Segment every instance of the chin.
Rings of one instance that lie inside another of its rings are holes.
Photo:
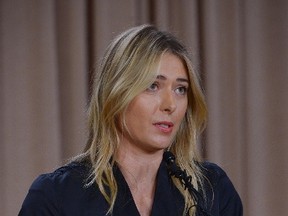
[[[168,148],[171,144],[172,143],[169,143],[165,144],[160,144],[156,146],[154,146],[154,150],[159,151],[161,151],[162,149],[162,151]]]
[[[144,149],[145,152],[151,154],[152,154],[156,153],[160,151],[162,152],[167,148],[170,146],[168,145],[163,146],[165,145],[152,145],[154,146],[150,146]]]

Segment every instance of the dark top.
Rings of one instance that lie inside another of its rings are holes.
[[[108,203],[95,185],[95,184],[85,188],[85,181],[89,175],[90,167],[81,163],[73,162],[58,169],[52,173],[40,175],[33,183],[23,203],[19,216],[105,216],[109,207]],[[202,166],[206,169],[205,174],[210,181],[211,185],[207,182],[205,188],[207,195],[207,210],[211,216],[243,216],[242,204],[240,198],[228,177],[222,169],[214,164],[205,162]],[[184,199],[179,191],[172,182],[167,170],[166,164],[162,161],[157,176],[157,180],[155,193],[151,216],[182,216],[184,207]],[[118,186],[118,193],[113,211],[113,216],[138,216],[140,215],[135,204],[127,183],[119,169],[115,166],[114,173]]]

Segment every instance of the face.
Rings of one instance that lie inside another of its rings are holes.
[[[172,143],[186,112],[188,102],[187,95],[189,84],[186,68],[180,58],[170,53],[165,53],[161,58],[158,72],[154,83],[143,92],[134,98],[129,105],[125,114],[125,120],[127,128],[123,133],[120,144],[120,148],[128,150],[144,152],[150,152],[162,150],[168,147]]]

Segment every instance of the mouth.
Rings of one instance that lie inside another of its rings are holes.
[[[165,122],[159,122],[152,124],[155,126],[161,131],[165,133],[169,133],[172,132],[174,124],[172,122],[168,122],[164,121]]]

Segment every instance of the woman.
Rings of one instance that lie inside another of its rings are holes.
[[[182,44],[170,34],[157,30],[154,26],[144,25],[130,29],[119,36],[111,43],[95,76],[93,92],[88,112],[89,126],[89,138],[84,153],[77,157],[70,163],[49,174],[40,175],[32,185],[20,211],[19,215],[85,215],[102,216],[107,215],[120,216],[149,215],[164,216],[192,215],[235,216],[242,215],[242,206],[241,201],[231,182],[223,170],[211,163],[202,162],[196,151],[196,144],[197,138],[204,127],[206,119],[206,107],[197,75],[193,69],[186,50]]]

